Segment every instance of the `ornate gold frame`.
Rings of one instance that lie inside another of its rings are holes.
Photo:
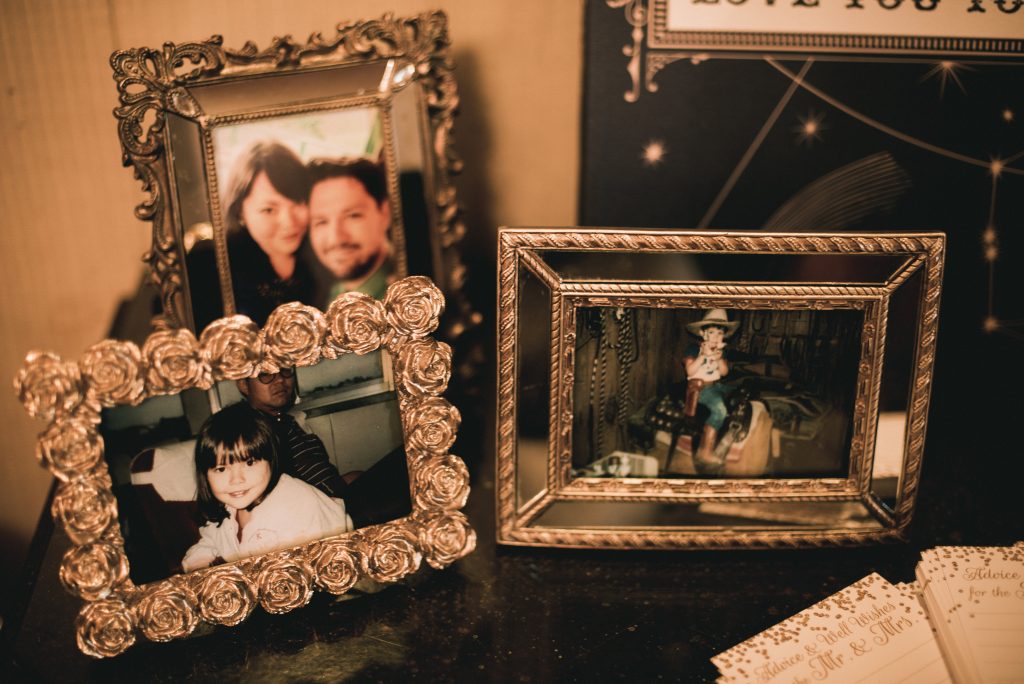
[[[772,546],[853,544],[901,537],[910,521],[919,478],[934,356],[945,240],[943,234],[853,234],[663,231],[645,230],[502,228],[499,235],[499,308],[497,441],[498,541],[506,544],[618,548]],[[856,309],[864,311],[852,422],[853,429],[847,477],[829,478],[694,479],[572,477],[572,452],[574,365],[577,309],[592,306],[665,308],[794,309]],[[628,281],[589,276],[565,277],[545,261],[545,255],[560,252],[676,253],[681,254],[740,253],[771,255],[875,255],[903,257],[901,264],[881,283],[823,282],[694,282],[650,280],[642,275]],[[880,530],[744,530],[725,528],[710,534],[684,529],[599,530],[568,527],[540,528],[533,525],[552,504],[566,501],[691,503],[712,502],[860,502],[883,524]],[[917,272],[924,274],[919,319],[914,322],[917,338],[907,410],[907,439],[895,510],[879,504],[869,490],[890,297]],[[550,300],[550,387],[546,479],[543,489],[527,501],[518,501],[517,468],[517,384],[521,331],[518,310],[521,272],[528,272],[548,289]]]
[[[86,600],[76,620],[78,648],[92,657],[113,657],[135,643],[136,631],[155,642],[187,637],[201,621],[225,625],[238,625],[258,604],[271,613],[284,613],[307,604],[315,589],[343,595],[361,578],[392,583],[417,570],[423,560],[436,569],[445,567],[475,549],[475,533],[461,510],[469,494],[469,474],[461,459],[448,453],[461,418],[457,409],[441,397],[451,375],[451,348],[431,338],[445,305],[442,293],[426,278],[413,275],[391,285],[383,302],[352,292],[337,297],[326,313],[294,302],[277,308],[261,331],[245,316],[223,318],[208,327],[198,339],[186,329],[156,331],[140,348],[130,341],[104,340],[88,349],[78,362],[64,361],[51,352],[30,352],[15,379],[15,389],[29,414],[48,422],[40,436],[36,457],[60,481],[51,511],[74,543],[61,563],[60,579],[67,591]],[[404,432],[413,508],[411,516],[294,548],[200,570],[140,586],[132,583],[99,427],[101,407],[138,403],[150,397],[257,375],[287,365],[305,366],[348,353],[366,354],[383,347],[395,358],[395,381]]]
[[[263,50],[250,41],[239,49],[224,48],[219,35],[205,41],[180,44],[166,43],[160,49],[138,48],[116,51],[110,59],[121,103],[115,110],[124,166],[132,167],[147,196],[135,209],[136,218],[152,222],[152,246],[142,259],[150,266],[152,280],[159,289],[164,314],[155,321],[159,328],[184,327],[189,320],[180,244],[182,233],[175,195],[166,114],[174,114],[202,124],[206,157],[209,151],[209,119],[189,88],[265,76],[393,60],[399,65],[409,65],[412,82],[422,88],[422,127],[426,155],[431,158],[426,172],[432,188],[428,211],[431,217],[432,276],[447,297],[449,310],[443,335],[451,341],[481,319],[464,296],[465,271],[459,247],[465,231],[452,179],[463,166],[452,145],[452,128],[459,100],[450,56],[447,16],[439,10],[408,18],[386,15],[376,20],[339,24],[332,38],[314,32],[303,45],[289,36],[277,37]],[[318,106],[306,107],[266,107],[252,116],[317,110]],[[387,119],[387,94],[368,95],[360,99],[380,105]],[[405,249],[399,249],[398,274],[405,275]],[[220,268],[226,267],[226,253],[219,247],[217,259]],[[225,284],[225,307],[233,309],[230,288]],[[392,134],[386,120],[385,136]],[[395,237],[403,240],[399,225]],[[389,184],[396,183],[389,169]],[[214,207],[215,226],[220,216]]]

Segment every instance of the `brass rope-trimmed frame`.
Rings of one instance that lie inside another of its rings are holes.
[[[73,541],[61,564],[60,580],[68,591],[86,600],[76,622],[78,647],[89,656],[113,657],[133,645],[137,633],[157,642],[186,637],[202,622],[236,626],[258,605],[271,613],[284,613],[307,604],[315,589],[343,595],[361,578],[391,583],[417,570],[423,560],[436,569],[445,567],[475,549],[475,533],[461,511],[469,495],[469,474],[461,459],[449,453],[461,418],[457,409],[441,397],[451,376],[451,348],[431,338],[445,305],[442,293],[425,277],[412,276],[391,284],[382,303],[358,292],[337,296],[326,313],[295,302],[276,308],[262,330],[244,315],[214,321],[198,339],[187,329],[155,331],[141,348],[130,342],[105,340],[91,347],[78,362],[64,361],[51,352],[30,352],[15,379],[15,388],[28,413],[49,423],[39,438],[37,457],[59,480],[51,512]],[[400,519],[259,556],[178,575],[139,586],[129,579],[129,567],[99,430],[101,407],[138,404],[149,398],[277,371],[282,366],[308,366],[349,353],[364,354],[383,348],[392,356],[410,484],[412,514]]]
[[[501,229],[499,236],[498,297],[497,504],[498,542],[511,544],[618,548],[763,547],[866,543],[901,538],[910,521],[918,484],[934,354],[945,237],[936,233],[855,234],[664,231],[625,229]],[[595,306],[668,308],[799,309],[856,309],[864,311],[851,428],[849,468],[846,478],[738,478],[726,480],[659,478],[574,478],[571,471],[576,309]],[[541,252],[594,251],[707,253],[788,254],[858,254],[907,257],[882,284],[806,283],[661,282],[564,279],[544,261]],[[556,501],[572,501],[693,503],[703,501],[831,501],[861,501],[884,526],[879,530],[801,529],[770,530],[730,527],[708,533],[703,529],[625,529],[539,528],[531,525]],[[549,429],[546,485],[526,503],[517,501],[517,435],[518,293],[520,269],[527,269],[549,288],[551,300]],[[889,511],[870,491],[889,304],[892,294],[916,272],[925,274],[914,333],[918,342],[914,357],[903,466],[895,510]]]

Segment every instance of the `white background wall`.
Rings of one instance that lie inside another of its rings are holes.
[[[71,360],[105,335],[120,299],[134,293],[143,275],[140,257],[149,245],[149,226],[134,219],[133,208],[142,198],[141,186],[122,165],[112,109],[118,104],[108,56],[117,49],[202,40],[220,33],[226,46],[239,47],[250,38],[263,48],[273,36],[291,34],[301,41],[314,30],[330,35],[339,21],[377,17],[388,9],[402,17],[438,7],[448,12],[461,105],[454,138],[466,168],[458,183],[472,245],[490,245],[497,225],[569,225],[574,223],[577,193],[582,45],[582,0],[413,0],[325,2],[321,0],[181,0],[171,3],[125,0],[0,0],[0,355],[0,381],[8,388],[27,350],[50,349]],[[6,589],[17,575],[52,479],[33,458],[35,438],[43,425],[27,417],[10,389],[0,392],[0,430],[6,441],[0,467],[0,581]]]

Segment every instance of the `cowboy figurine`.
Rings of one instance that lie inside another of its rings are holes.
[[[697,452],[693,455],[695,465],[700,472],[718,472],[724,464],[724,454],[715,454],[714,447],[718,434],[728,415],[726,402],[732,388],[718,381],[729,373],[729,365],[724,354],[726,341],[735,331],[739,323],[729,321],[725,309],[711,309],[706,312],[702,320],[687,324],[688,331],[701,338],[700,344],[692,343],[684,351],[683,365],[687,376],[686,415],[695,416],[697,404],[705,406],[710,413],[705,423]]]

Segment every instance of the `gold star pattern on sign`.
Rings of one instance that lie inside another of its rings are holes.
[[[804,117],[798,116],[799,125],[793,128],[797,134],[798,143],[812,145],[815,140],[821,140],[821,132],[828,127],[823,122],[824,118],[824,114],[817,113],[812,110]]]
[[[946,86],[949,81],[953,81],[964,95],[966,91],[958,73],[959,70],[970,70],[970,68],[956,62],[944,60],[939,62],[930,70],[925,75],[921,81],[927,80],[935,76],[939,77],[940,89],[940,98],[944,97]]]
[[[659,140],[652,140],[644,146],[641,157],[645,166],[651,167],[659,165],[663,162],[668,150],[663,141]]]

